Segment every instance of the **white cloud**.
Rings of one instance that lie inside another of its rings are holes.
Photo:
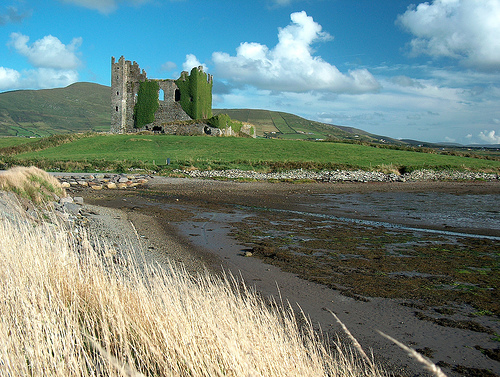
[[[49,68],[40,68],[19,72],[13,69],[2,67],[0,67],[0,90],[31,89],[41,89],[61,87],[67,86],[78,81],[79,73],[75,70],[61,70]]]
[[[292,23],[286,27],[279,30],[278,36],[279,42],[274,48],[270,49],[266,46],[258,43],[250,42],[241,43],[236,52],[236,57],[223,52],[214,52],[212,56],[217,76],[241,84],[247,84],[262,89],[296,92],[305,92],[313,90],[326,91],[338,93],[357,93],[372,92],[379,89],[379,84],[369,71],[365,69],[352,70],[345,74],[341,73],[338,69],[318,56],[313,56],[312,44],[316,42],[332,40],[332,36],[322,31],[322,27],[303,11],[291,14]]]
[[[82,38],[74,38],[69,45],[65,45],[57,38],[50,35],[46,36],[30,45],[29,43],[29,37],[19,33],[11,33],[8,45],[12,47],[21,55],[26,57],[33,67],[33,69],[28,69],[21,72],[10,68],[0,67],[0,90],[52,88],[66,86],[78,81],[79,74],[77,69],[81,64],[76,51],[82,42]]]
[[[205,72],[208,70],[206,65],[199,62],[195,55],[191,54],[187,54],[186,56],[186,60],[183,64],[183,70],[186,71],[190,72],[194,67],[202,66]]]
[[[425,54],[436,57],[447,57],[457,59],[468,66],[484,70],[500,70],[500,0],[433,0],[431,3],[427,2],[410,6],[406,12],[398,17],[398,23],[415,36],[410,44],[413,54]]]
[[[17,71],[13,69],[2,67],[0,67],[0,90],[4,90],[14,88],[16,87],[18,83],[21,76],[21,74]]]
[[[10,38],[9,45],[15,48],[17,52],[26,57],[33,66],[43,68],[66,69],[75,69],[80,65],[80,61],[76,54],[76,50],[82,44],[82,38],[74,38],[69,45],[65,45],[57,38],[51,35],[46,36],[30,45],[28,45],[29,37],[19,33],[11,33]]]
[[[500,144],[500,134],[495,134],[497,133],[493,130],[489,131],[485,130],[485,131],[480,132],[478,136],[483,141],[490,144]]]
[[[26,72],[26,76],[24,80],[24,85],[28,87],[39,88],[49,88],[64,87],[69,85],[78,81],[79,76],[77,70],[61,70],[49,68],[39,68],[39,69]]]

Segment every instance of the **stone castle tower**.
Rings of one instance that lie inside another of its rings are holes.
[[[138,63],[125,60],[123,56],[116,62],[112,56],[111,66],[111,133],[125,133],[134,131],[136,124],[134,116],[134,111],[141,83],[147,81],[158,83],[158,108],[154,114],[154,121],[151,126],[161,127],[164,123],[193,119],[184,109],[181,103],[187,103],[192,107],[199,103],[205,104],[208,109],[211,117],[211,100],[212,76],[208,74],[206,81],[200,84],[204,87],[209,88],[209,95],[205,94],[203,98],[199,98],[196,93],[192,94],[189,87],[193,86],[188,84],[182,93],[175,80],[156,80],[148,79],[145,71],[140,69]],[[179,85],[190,79],[188,72],[182,72]],[[204,74],[202,67],[198,67],[196,72]],[[185,100],[181,101],[183,95]]]
[[[135,98],[139,89],[139,82],[146,80],[147,76],[145,71],[140,69],[136,62],[125,61],[123,55],[116,63],[114,57],[112,57],[111,68],[111,104],[112,108],[111,123],[111,133],[124,133],[134,128],[134,114]]]

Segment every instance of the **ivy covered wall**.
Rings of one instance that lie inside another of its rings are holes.
[[[134,127],[140,128],[147,124],[155,122],[155,113],[159,107],[159,102],[158,98],[159,86],[158,82],[153,80],[154,81],[146,81],[140,82],[140,86],[138,91],[137,100],[134,109]]]
[[[190,75],[184,74],[179,79],[175,81],[180,91],[180,102],[183,109],[192,119],[207,119],[212,117],[212,80],[202,69],[192,68]]]
[[[217,128],[221,129],[225,129],[229,127],[236,133],[240,132],[243,125],[240,121],[234,120],[229,117],[229,115],[225,114],[219,114],[209,119],[207,123],[211,126]]]

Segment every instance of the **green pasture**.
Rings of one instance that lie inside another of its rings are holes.
[[[331,169],[338,168],[377,170],[392,168],[407,171],[424,168],[431,169],[454,169],[459,170],[500,171],[500,161],[487,160],[465,157],[378,148],[362,145],[291,140],[236,138],[218,138],[199,136],[133,135],[98,135],[82,138],[75,141],[39,151],[18,154],[14,158],[19,161],[42,161],[48,162],[75,161],[84,161],[117,162],[128,162],[145,165],[166,165],[166,160],[170,159],[170,168],[195,167],[201,169],[237,168],[259,170],[300,168],[319,169],[327,168]]]
[[[29,143],[39,140],[40,139],[35,138],[31,138],[11,137],[0,137],[0,148],[11,147]]]

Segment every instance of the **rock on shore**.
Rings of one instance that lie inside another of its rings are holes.
[[[125,174],[86,174],[82,173],[74,174],[66,173],[68,174],[59,173],[61,174],[54,174],[61,183],[64,188],[77,187],[88,187],[95,190],[100,190],[105,188],[110,189],[115,189],[132,188],[146,184],[151,178],[149,175]]]
[[[353,171],[344,170],[324,171],[319,172],[299,169],[285,172],[259,173],[254,171],[246,171],[235,169],[229,170],[213,170],[205,171],[195,170],[191,171],[179,170],[176,172],[185,174],[193,178],[215,178],[238,179],[269,180],[309,180],[321,182],[385,182],[430,181],[471,181],[475,180],[494,181],[499,180],[499,175],[495,173],[469,172],[461,171],[443,171],[419,170],[399,175],[394,173],[387,173],[361,170]]]
[[[236,169],[224,170],[177,170],[173,172],[191,178],[220,179],[241,179],[270,181],[274,180],[283,181],[287,180],[294,181],[313,181],[330,183],[343,182],[408,182],[431,181],[500,181],[500,175],[496,173],[470,172],[464,171],[447,171],[417,170],[409,173],[401,174],[359,170],[353,171],[346,170],[320,171],[315,171],[299,169],[290,171],[263,173]],[[80,173],[76,174],[66,173],[53,173],[65,188],[81,188],[85,187],[95,190],[132,188],[147,184],[153,177],[149,175],[139,174],[92,174]]]

